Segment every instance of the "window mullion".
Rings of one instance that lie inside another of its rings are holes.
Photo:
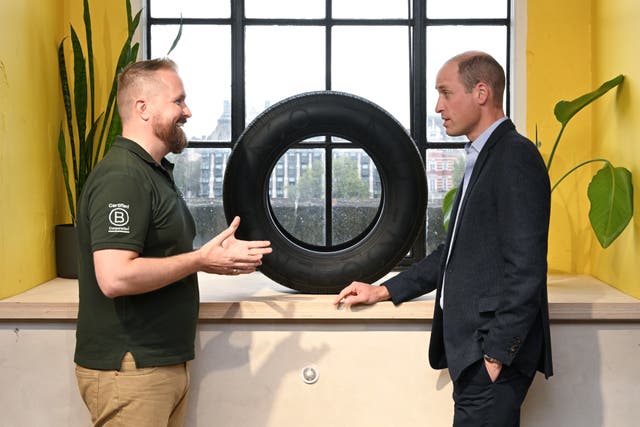
[[[332,147],[331,136],[325,138],[325,224],[325,245],[331,246],[333,241],[333,223],[332,200],[333,184]],[[326,0],[325,7],[325,84],[326,90],[332,90],[332,27],[333,20],[332,11],[332,0]]]
[[[245,35],[244,12],[244,0],[229,0],[231,3],[231,37],[232,41],[231,50],[231,142],[237,140],[245,127],[246,92],[244,83],[245,69]]]
[[[425,0],[409,0],[413,2],[412,7],[413,15],[409,22],[411,34],[410,52],[411,62],[410,66],[411,104],[410,108],[411,122],[411,136],[417,145],[424,165],[426,154],[426,115],[426,5]],[[426,253],[426,227],[423,226],[420,231],[420,235],[416,240],[412,248],[411,256],[405,257],[398,265],[406,266],[424,257]]]
[[[333,216],[332,205],[333,183],[333,151],[331,141],[331,136],[328,136],[326,141],[325,158],[325,221],[326,225],[325,230],[325,245],[329,247],[333,246]]]
[[[423,155],[422,151],[426,148],[426,123],[424,119],[426,116],[426,43],[425,0],[414,0],[413,15],[412,41],[410,54],[412,59],[411,82],[412,87],[411,124],[411,134],[420,149],[421,155]]]

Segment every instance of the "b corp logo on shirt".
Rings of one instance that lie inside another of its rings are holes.
[[[128,214],[129,205],[122,203],[111,203],[107,206],[110,209],[108,218],[110,224],[108,232],[113,233],[129,233],[129,229],[128,225],[129,221],[129,212]]]

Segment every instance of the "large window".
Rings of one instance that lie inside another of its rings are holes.
[[[182,36],[177,48],[169,55],[179,64],[193,116],[184,128],[190,140],[187,152],[172,158],[176,165],[176,179],[197,222],[198,234],[195,245],[201,245],[226,226],[222,205],[222,192],[225,166],[234,143],[248,124],[270,105],[302,92],[332,90],[352,93],[376,103],[396,118],[409,132],[420,149],[427,176],[429,201],[425,229],[402,264],[407,264],[422,257],[444,239],[441,204],[444,194],[459,182],[464,168],[464,138],[450,138],[445,133],[436,111],[435,75],[443,62],[455,54],[468,50],[483,50],[493,55],[507,71],[505,106],[509,107],[511,9],[509,0],[225,0],[196,1],[146,0],[147,37],[146,52],[147,57],[162,56],[168,51],[182,21]],[[273,169],[269,190],[272,206],[281,207],[282,217],[294,206],[304,205],[297,215],[308,215],[308,228],[290,231],[297,238],[320,246],[340,244],[358,234],[378,209],[383,191],[373,162],[364,151],[349,141],[329,136],[301,142],[285,153]],[[353,211],[359,212],[359,221],[353,221]]]

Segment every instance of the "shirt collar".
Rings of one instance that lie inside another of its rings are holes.
[[[121,136],[117,136],[114,142],[114,146],[118,146],[137,155],[138,157],[142,158],[145,162],[150,163],[156,163],[149,153],[145,150],[138,144],[132,140]]]
[[[129,151],[133,153],[150,165],[154,167],[161,167],[165,172],[172,172],[174,165],[169,161],[165,158],[162,158],[160,165],[155,161],[147,151],[143,149],[140,145],[133,141],[127,138],[121,136],[117,136],[114,142],[114,146],[118,146]]]
[[[469,142],[465,145],[465,149],[468,154],[472,150],[476,152],[476,153],[480,153],[482,149],[495,129],[504,121],[507,120],[507,117],[502,117],[494,122],[491,126],[486,129],[476,140]]]

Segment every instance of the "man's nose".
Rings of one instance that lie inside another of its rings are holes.
[[[440,113],[443,109],[441,103],[441,97],[439,96],[435,106],[435,111],[436,113]]]

